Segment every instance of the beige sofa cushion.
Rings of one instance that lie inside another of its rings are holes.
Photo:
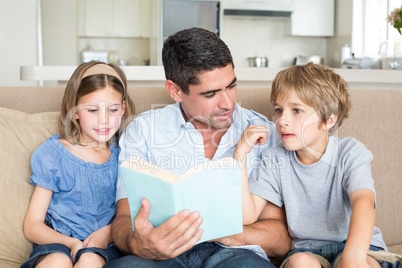
[[[50,112],[34,114],[30,114],[0,107],[0,149],[1,147],[0,162],[1,177],[0,184],[0,225],[0,261],[7,260],[19,264],[27,259],[32,249],[31,243],[24,238],[23,231],[23,222],[28,204],[34,187],[29,184],[29,179],[31,174],[30,165],[30,157],[33,151],[50,136],[56,132],[58,112]],[[9,263],[9,267],[14,267],[14,264]]]

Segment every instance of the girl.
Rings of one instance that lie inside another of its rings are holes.
[[[111,225],[116,211],[115,200],[115,187],[117,178],[119,149],[116,147],[122,120],[134,114],[134,105],[127,93],[127,86],[125,74],[115,65],[98,62],[88,62],[80,65],[73,73],[67,85],[62,104],[58,127],[59,135],[54,135],[36,149],[31,158],[32,175],[30,181],[35,187],[24,222],[24,233],[27,239],[35,244],[29,259],[20,267],[101,267],[107,262],[120,256],[118,249],[114,246],[111,235]]]

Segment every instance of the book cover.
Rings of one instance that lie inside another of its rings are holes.
[[[151,211],[148,220],[156,227],[171,217],[184,209],[188,209],[192,212],[197,210],[203,219],[201,227],[204,231],[199,243],[205,241],[243,232],[242,215],[241,178],[241,165],[230,157],[206,162],[187,171],[179,177],[168,171],[142,160],[134,157],[120,165],[121,174],[125,184],[131,215],[132,222],[141,206],[141,199],[146,197],[151,205]]]

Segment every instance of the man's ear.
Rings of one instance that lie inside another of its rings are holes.
[[[331,114],[331,115],[327,120],[326,125],[328,131],[330,129],[336,124],[338,116],[334,114]]]
[[[178,87],[176,83],[175,84],[172,80],[168,80],[165,82],[165,86],[170,96],[177,102],[181,102],[182,100],[181,96],[182,92],[180,88]]]

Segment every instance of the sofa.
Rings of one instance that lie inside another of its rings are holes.
[[[30,157],[35,148],[45,141],[48,137],[56,132],[56,123],[64,89],[61,85],[53,87],[0,87],[0,200],[0,267],[17,267],[28,258],[32,248],[31,243],[24,238],[23,231],[23,221],[33,188],[28,182],[30,175]],[[370,89],[356,89],[350,90],[353,107],[350,116],[335,134],[340,137],[353,136],[364,143],[373,153],[372,171],[377,191],[376,224],[382,231],[386,243],[390,251],[402,255],[402,141],[401,137],[402,129],[402,112],[400,106],[402,102],[402,85],[400,90]],[[159,108],[174,102],[163,87],[130,87],[129,92],[135,103],[137,115],[146,110]],[[238,103],[242,106],[261,113],[272,119],[274,114],[269,101],[269,88],[238,88]]]

